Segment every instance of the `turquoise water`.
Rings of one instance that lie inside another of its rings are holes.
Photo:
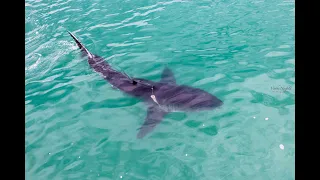
[[[294,18],[295,10],[294,1],[282,0],[259,1],[255,0],[224,1],[220,0],[186,0],[182,1],[174,0],[111,0],[62,0],[57,1],[39,0],[34,1],[29,0],[25,2],[26,15],[25,20],[25,108],[26,112],[25,129],[25,165],[26,179],[32,180],[61,179],[151,179],[252,180],[294,180],[295,147],[294,143],[295,125],[295,92]],[[132,76],[158,81],[165,65],[171,68],[179,84],[184,84],[206,90],[224,101],[224,106],[213,111],[191,112],[182,113],[178,112],[168,114],[160,125],[150,134],[141,140],[136,139],[137,130],[143,122],[146,114],[146,106],[138,100],[130,97],[113,88],[96,73],[90,69],[66,30],[72,31],[86,46],[90,51],[106,58],[117,69],[123,71]]]

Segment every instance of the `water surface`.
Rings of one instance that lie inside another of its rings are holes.
[[[26,179],[35,180],[48,179],[163,179],[268,180],[294,179],[295,148],[294,143],[295,80],[294,73],[295,62],[294,55],[294,1],[278,0],[262,1],[248,0],[207,0],[203,1],[187,0],[115,0],[111,1],[97,0],[60,0],[56,1],[40,0],[33,1],[27,0],[25,4],[26,13],[25,26],[25,103],[26,115],[25,164]],[[168,65],[174,73],[178,83],[203,89],[215,95],[225,102],[218,110],[193,113],[169,113],[164,120],[152,133],[142,140],[136,139],[137,130],[143,122],[146,114],[146,106],[141,102],[114,89],[97,74],[90,69],[66,30],[72,31],[86,46],[89,50],[104,57],[117,69],[123,71],[132,76],[158,81],[164,67]]]

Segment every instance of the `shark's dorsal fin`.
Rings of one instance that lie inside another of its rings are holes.
[[[137,138],[141,139],[146,135],[152,131],[156,126],[157,125],[161,122],[163,118],[163,117],[168,113],[159,108],[159,106],[155,105],[150,105],[147,111],[147,115],[143,124],[140,128],[140,129],[137,135]]]
[[[176,84],[176,80],[172,71],[166,66],[163,71],[162,74],[160,82],[162,82]]]

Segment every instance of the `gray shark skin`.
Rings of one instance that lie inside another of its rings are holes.
[[[148,108],[146,117],[137,135],[138,140],[142,138],[151,132],[162,120],[167,113],[175,111],[189,111],[210,110],[220,106],[224,103],[216,97],[203,90],[183,85],[177,85],[173,72],[167,67],[163,70],[161,80],[158,82],[151,81],[146,79],[136,78],[131,78],[124,73],[115,70],[100,56],[90,53],[76,37],[72,33],[68,31],[70,35],[75,41],[81,52],[83,57],[87,55],[89,66],[98,73],[107,81],[116,88],[131,96],[138,98],[145,102],[147,104]]]

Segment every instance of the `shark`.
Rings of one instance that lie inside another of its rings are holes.
[[[177,111],[181,112],[211,110],[223,105],[223,101],[211,94],[201,89],[192,87],[185,85],[179,85],[176,81],[173,71],[167,66],[163,69],[160,81],[155,82],[147,79],[131,77],[125,73],[116,70],[102,57],[92,53],[76,38],[74,34],[69,31],[67,31],[77,45],[80,50],[82,57],[87,57],[87,61],[90,67],[115,88],[130,96],[141,99],[146,104],[147,110],[146,116],[143,123],[139,129],[138,127],[138,132],[136,136],[137,139],[141,139],[154,130],[157,125],[161,123],[164,118],[168,113]]]

